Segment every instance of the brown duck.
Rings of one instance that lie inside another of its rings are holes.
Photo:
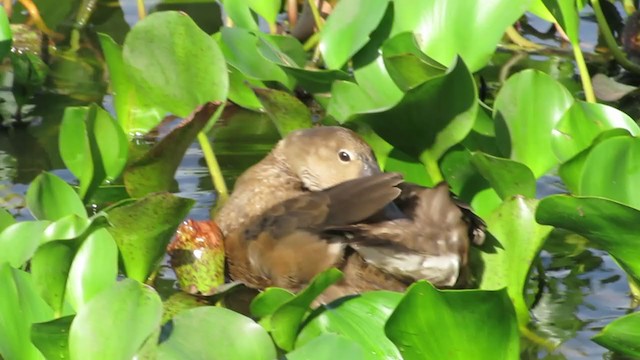
[[[431,189],[403,182],[399,174],[381,173],[370,147],[352,131],[339,127],[317,127],[293,132],[279,142],[265,158],[242,174],[237,181],[232,195],[214,219],[223,231],[230,278],[256,288],[279,286],[295,291],[302,289],[318,273],[334,266],[339,268],[346,274],[342,281],[325,291],[318,301],[326,302],[341,296],[374,289],[403,290],[416,279],[427,279],[437,286],[452,286],[460,283],[459,279],[467,264],[467,253],[470,240],[482,242],[484,225],[481,220],[451,197],[447,186],[443,184]]]

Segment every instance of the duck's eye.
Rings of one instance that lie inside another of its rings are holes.
[[[342,162],[349,162],[351,159],[351,157],[349,153],[343,150],[342,150],[338,152],[339,158]]]

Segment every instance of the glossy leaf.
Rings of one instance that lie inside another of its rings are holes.
[[[293,349],[298,329],[304,317],[313,301],[326,289],[334,283],[340,280],[343,275],[338,269],[331,268],[315,276],[311,283],[305,289],[300,292],[292,299],[288,301],[278,308],[272,315],[271,320],[272,330],[271,334],[276,344],[281,348],[288,351]]]
[[[549,0],[542,0],[545,6],[562,28],[573,45],[574,46],[579,46],[579,23],[580,21],[579,12],[575,1]]]
[[[481,174],[502,199],[507,199],[516,195],[521,195],[527,198],[534,198],[536,191],[536,183],[531,170],[524,165],[514,161],[493,156],[478,152],[473,154],[471,161]]]
[[[322,306],[321,310],[317,310],[301,331],[296,341],[296,348],[303,347],[324,334],[337,334],[358,344],[364,352],[362,359],[403,359],[398,349],[387,337],[384,332],[385,323],[402,298],[402,294],[388,291],[365,292],[358,296],[347,299],[339,299],[327,305]]]
[[[480,283],[480,289],[495,290],[506,287],[509,296],[513,302],[520,325],[526,325],[529,320],[529,311],[524,298],[524,291],[530,268],[541,249],[552,227],[540,225],[536,222],[535,215],[537,200],[514,197],[506,201],[486,219],[488,229],[499,243],[493,246],[493,250],[481,253],[484,269]],[[493,245],[488,241],[486,246]]]
[[[276,350],[271,339],[266,331],[259,325],[251,319],[233,311],[224,308],[206,306],[183,311],[173,318],[173,330],[168,340],[159,345],[159,359],[242,359],[271,360],[277,357]]]
[[[123,58],[128,74],[154,106],[159,106],[178,116],[185,117],[197,107],[205,103],[226,100],[228,91],[228,77],[225,59],[216,42],[204,32],[185,14],[172,11],[162,11],[150,15],[138,23],[128,34],[123,47]]]
[[[319,47],[327,67],[331,69],[339,69],[368,42],[370,34],[377,28],[385,13],[390,0],[346,0],[338,3],[324,25],[320,35],[320,40]],[[366,8],[366,12],[361,11]]]
[[[157,125],[161,120],[164,114],[163,110],[157,106],[153,107],[148,104],[144,97],[136,88],[127,74],[122,55],[122,48],[107,34],[99,33],[98,36],[109,72],[110,84],[113,90],[114,101],[114,105],[117,116],[117,120],[124,132],[130,136],[140,133],[146,133]]]
[[[497,96],[494,105],[494,118],[498,122],[496,130],[497,140],[502,152],[513,160],[523,163],[532,170],[533,174],[537,178],[543,175],[558,163],[551,145],[551,137],[552,131],[565,112],[573,103],[573,98],[566,88],[548,75],[535,70],[525,70],[510,77],[503,86]]]
[[[43,234],[50,222],[46,221],[26,221],[16,223],[6,228],[0,235],[0,263],[7,262],[14,268],[18,268],[22,266],[32,257],[38,247],[43,242],[44,238]]]
[[[108,211],[109,220],[113,226],[107,229],[116,241],[124,265],[124,269],[128,277],[144,283],[154,270],[164,255],[166,247],[179,224],[187,214],[194,202],[190,199],[181,198],[167,193],[155,193],[126,205],[119,206]]]
[[[304,128],[308,128],[312,126],[310,110],[299,100],[294,96],[282,91],[267,89],[261,89],[256,92],[267,113],[274,123],[282,137],[295,130]]]
[[[638,345],[640,342],[640,313],[633,313],[621,317],[606,325],[602,331],[593,337],[593,341],[607,348],[628,356],[635,357],[640,357],[640,349]]]
[[[9,54],[11,50],[12,40],[13,37],[10,25],[10,21],[7,15],[6,11],[3,6],[0,10],[0,60]]]
[[[118,250],[113,238],[109,232],[103,227],[92,232],[82,243],[78,249],[68,271],[69,272],[66,285],[66,298],[76,311],[81,311],[86,304],[95,296],[115,283],[118,273]]]
[[[87,216],[84,206],[77,194],[70,185],[55,175],[48,173],[42,173],[32,181],[26,194],[26,200],[28,208],[36,219],[54,221],[70,214],[74,214],[86,218]]]
[[[519,359],[519,337],[515,313],[505,290],[490,291],[478,290],[469,290],[463,291],[451,290],[439,291],[425,281],[419,281],[411,286],[387,322],[385,329],[386,334],[398,347],[404,359],[462,359],[492,360],[497,359]]]
[[[248,3],[251,9],[255,11],[259,15],[263,17],[268,23],[272,25],[276,23],[277,16],[280,10],[282,3],[280,0],[249,0]]]
[[[508,26],[516,22],[529,7],[529,0],[464,0],[450,1],[430,0],[417,3],[412,0],[394,0],[394,22],[391,36],[408,31],[414,32],[422,51],[440,63],[447,65],[453,62],[457,55],[461,56],[472,72],[479,70],[489,61]],[[482,36],[468,36],[471,34],[482,34]]]
[[[31,259],[30,268],[34,286],[39,295],[48,303],[54,311],[56,316],[60,316],[63,312],[65,301],[66,287],[68,275],[74,258],[75,252],[71,245],[60,241],[50,242],[39,247]]]
[[[250,30],[259,31],[259,27],[251,12],[248,2],[243,0],[225,0],[223,3],[226,11],[236,27]]]
[[[169,191],[174,183],[174,175],[187,149],[193,142],[199,132],[205,127],[217,108],[214,103],[208,103],[195,109],[193,113],[152,148],[132,164],[128,166],[124,173],[124,182],[128,192],[133,198],[141,197],[154,192]]]
[[[130,279],[125,279],[114,284],[96,296],[79,311],[71,325],[69,337],[69,350],[72,358],[111,359],[132,359],[144,342],[159,326],[162,313],[162,304],[159,296],[152,288]]]
[[[541,200],[536,213],[536,220],[540,223],[570,230],[588,238],[610,254],[626,272],[630,276],[636,281],[640,281],[640,264],[637,260],[640,256],[640,239],[637,234],[640,230],[640,211],[616,202],[607,199],[587,197],[574,197],[563,195],[554,195]]]
[[[264,109],[262,104],[254,92],[252,88],[248,83],[248,78],[237,69],[230,65],[228,65],[230,86],[229,91],[229,100],[245,108],[256,111],[263,111]],[[258,80],[253,82],[259,82]]]
[[[270,287],[258,294],[252,301],[250,305],[251,315],[259,318],[263,318],[271,315],[281,306],[296,296],[292,293],[285,289],[274,287]]]
[[[580,195],[605,197],[636,208],[640,208],[640,195],[636,190],[636,186],[640,178],[640,170],[637,166],[637,162],[640,157],[640,139],[633,137],[613,137],[599,143],[593,147],[586,159],[582,171],[579,193]]]
[[[576,101],[567,111],[554,128],[551,141],[555,154],[562,163],[566,161],[589,147],[597,136],[606,130],[619,128],[626,129],[634,136],[640,134],[640,129],[633,119],[618,109],[605,105],[580,101]]]
[[[73,214],[63,217],[47,226],[43,233],[45,241],[62,240],[68,240],[80,237],[95,221],[106,221],[103,214],[93,217],[90,219]]]
[[[69,338],[69,332],[74,316],[69,316],[46,322],[33,324],[31,331],[31,339],[34,344],[47,359],[59,359],[61,360],[70,359],[68,340]]]
[[[9,226],[15,223],[16,223],[16,221],[8,210],[4,208],[0,208],[0,233]]]
[[[291,352],[286,354],[286,360],[305,360],[309,359],[320,360],[346,359],[355,360],[366,360],[365,353],[360,345],[356,342],[341,336],[330,333],[325,333],[313,339],[301,347],[297,348]]]

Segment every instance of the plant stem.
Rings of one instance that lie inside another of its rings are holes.
[[[137,8],[138,12],[139,20],[143,20],[146,16],[146,12],[144,2],[144,0],[137,0]]]
[[[535,43],[523,37],[513,26],[509,26],[506,31],[507,37],[515,44],[525,49],[538,50],[545,48],[545,46]]]
[[[434,185],[442,181],[443,181],[443,176],[439,168],[437,161],[433,158],[429,152],[425,151],[420,157],[421,162],[425,165],[426,170],[427,174],[431,180]]]
[[[316,0],[308,0],[314,19],[315,22],[319,32],[320,30],[321,32],[323,25],[323,20],[320,14],[320,12],[317,5]]]
[[[214,186],[218,194],[218,198],[216,203],[216,207],[220,207],[228,199],[229,195],[228,189],[225,183],[220,167],[210,143],[209,140],[204,132],[200,132],[197,137],[205,158]]]
[[[303,49],[306,51],[310,51],[312,49],[318,44],[319,40],[319,33],[315,32],[317,33],[313,33],[309,38],[303,45]]]
[[[602,10],[599,0],[592,0],[591,3],[601,32],[607,45],[611,51],[614,58],[622,67],[631,72],[640,74],[640,66],[630,61],[619,47],[615,39],[612,34]]]
[[[585,94],[585,98],[587,102],[593,103],[597,102],[591,81],[591,78],[589,74],[583,54],[581,49],[579,43],[577,44],[573,44],[572,47],[574,55],[575,60],[578,67],[583,88]]]

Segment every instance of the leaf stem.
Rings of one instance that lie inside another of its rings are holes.
[[[216,203],[216,207],[220,207],[228,199],[229,195],[228,189],[225,182],[217,159],[208,138],[204,132],[200,132],[197,136],[200,145],[215,188],[218,194],[218,198]]]
[[[582,51],[580,47],[579,43],[571,45],[573,50],[575,60],[578,67],[583,88],[585,94],[585,98],[587,102],[593,103],[597,102],[591,80]]]
[[[509,26],[506,30],[506,34],[509,39],[512,42],[522,48],[532,50],[537,50],[544,49],[545,46],[535,43],[527,39],[520,34],[513,26]]]
[[[146,12],[144,2],[144,0],[137,0],[137,7],[139,20],[143,20],[146,16]]]
[[[420,157],[421,162],[425,165],[426,171],[433,184],[436,184],[443,181],[444,179],[437,162],[428,152],[424,152]]]
[[[316,0],[308,0],[309,5],[311,9],[318,31],[321,31],[323,27],[323,20],[320,14],[320,12],[317,5]]]
[[[593,0],[591,2],[597,21],[598,25],[606,43],[615,59],[622,67],[631,72],[640,74],[640,66],[630,61],[619,47],[614,37],[603,13],[599,0]]]

